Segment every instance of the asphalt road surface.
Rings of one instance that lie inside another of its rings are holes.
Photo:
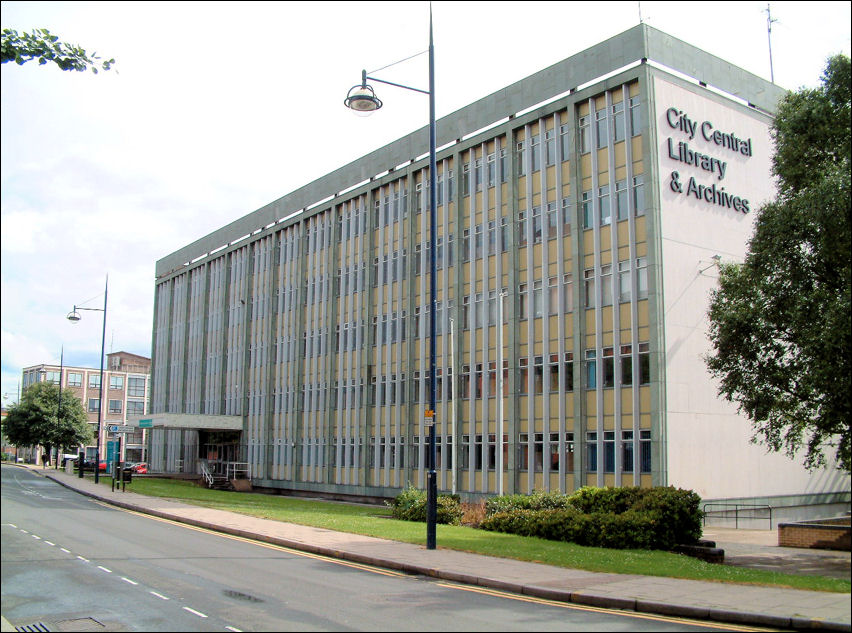
[[[576,606],[439,581],[323,557],[215,533],[106,506],[23,469],[2,466],[2,524],[0,528],[2,559],[2,615],[17,627],[55,631],[647,631],[756,630],[751,628]]]

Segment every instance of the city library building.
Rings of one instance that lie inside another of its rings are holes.
[[[151,471],[243,473],[254,486],[294,494],[388,499],[409,485],[425,488],[431,423],[435,426],[437,489],[471,501],[502,493],[570,492],[584,486],[672,486],[695,490],[706,502],[773,507],[775,517],[848,508],[850,479],[833,468],[809,473],[796,461],[751,443],[751,423],[718,395],[703,358],[709,351],[707,310],[722,262],[742,262],[758,208],[773,197],[770,124],[783,89],[647,25],[641,24],[437,120],[436,239],[431,239],[428,126],[392,142],[166,256],[156,263],[151,414],[139,424],[151,428],[148,453]],[[429,418],[431,274],[435,274],[435,417]]]

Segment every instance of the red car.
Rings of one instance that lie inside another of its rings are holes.
[[[136,463],[131,466],[132,472],[136,474],[147,474],[148,471],[146,463]]]

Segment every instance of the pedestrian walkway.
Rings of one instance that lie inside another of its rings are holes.
[[[201,527],[314,553],[435,578],[508,591],[558,601],[666,615],[789,629],[814,629],[852,631],[850,596],[845,594],[624,574],[599,573],[487,556],[445,549],[427,550],[423,546],[257,518],[226,511],[205,508],[129,492],[112,491],[88,478],[81,479],[57,470],[31,469],[69,488],[117,506]],[[737,555],[766,554],[772,547],[767,535],[759,535],[758,542],[734,544],[732,530],[708,528],[705,537],[717,541],[717,546],[727,550],[734,545],[743,549]],[[848,576],[848,553],[822,553],[842,561],[845,555]],[[810,550],[812,558],[820,555]],[[775,552],[783,559],[785,552]]]

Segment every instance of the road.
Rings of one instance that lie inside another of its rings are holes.
[[[331,631],[361,630],[411,631],[426,630],[479,631],[628,631],[756,630],[730,626],[576,606],[439,581],[361,565],[215,533],[103,505],[24,469],[2,466],[2,524],[0,528],[2,559],[2,615],[17,626],[40,625],[51,631]]]

